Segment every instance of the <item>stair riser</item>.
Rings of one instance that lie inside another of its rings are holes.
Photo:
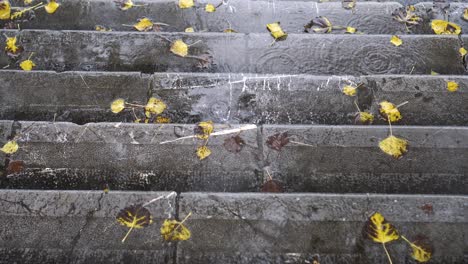
[[[212,33],[196,34],[192,33],[178,34],[134,33],[113,32],[41,31],[20,31],[19,36],[26,50],[24,57],[29,56],[29,52],[35,51],[34,60],[37,65],[36,70],[71,71],[69,70],[102,71],[185,72],[198,72],[202,71],[239,73],[244,72],[259,73],[308,74],[365,75],[372,74],[428,74],[433,71],[443,74],[462,74],[464,70],[459,52],[460,45],[457,36],[401,36],[406,45],[397,47],[390,43],[390,36],[340,35],[308,35],[302,34],[290,35],[287,41],[281,41],[272,45],[272,37],[268,34],[232,34]],[[189,44],[201,41],[188,49],[191,56],[201,56],[208,53],[214,58],[208,69],[199,68],[199,59],[178,57],[169,51],[170,44],[160,36],[168,38],[172,41],[182,39]],[[0,65],[6,65],[10,63],[5,55],[0,60]],[[9,35],[14,35],[12,31],[3,31]],[[12,69],[18,66],[11,65]]]
[[[39,123],[21,123],[26,132],[16,131],[22,135],[18,140],[22,148],[9,159],[23,161],[26,169],[20,173],[6,176],[1,183],[3,188],[58,189],[102,189],[106,183],[113,189],[198,191],[258,191],[270,172],[287,192],[339,192],[436,193],[466,194],[468,189],[466,174],[467,168],[468,131],[462,128],[440,128],[394,127],[394,134],[409,141],[409,151],[401,160],[395,160],[378,150],[378,142],[388,136],[388,127],[266,126],[242,132],[245,145],[240,153],[229,153],[223,146],[226,136],[211,137],[208,146],[212,151],[212,155],[203,161],[198,160],[195,152],[197,147],[203,144],[202,140],[186,139],[162,145],[158,142],[176,139],[178,135],[193,135],[193,126],[164,125],[92,124],[81,126],[63,123]],[[310,145],[306,146],[295,143],[288,144],[280,152],[270,149],[266,143],[268,137],[278,132],[288,132],[291,141]],[[230,128],[225,125],[218,125],[216,131]],[[269,172],[263,170],[266,165]]]

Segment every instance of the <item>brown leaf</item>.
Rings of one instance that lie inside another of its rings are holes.
[[[13,174],[22,172],[24,169],[24,162],[20,160],[15,160],[17,161],[10,161],[8,164],[7,170],[7,174]]]
[[[268,138],[266,142],[267,146],[275,150],[280,151],[285,145],[289,143],[288,133],[286,132],[282,132],[284,133],[277,133],[269,137]]]
[[[425,204],[421,206],[420,209],[424,211],[427,214],[433,214],[433,205],[431,204]]]
[[[261,188],[261,192],[274,193],[282,193],[283,191],[283,189],[281,185],[278,181],[273,180],[269,180],[265,182]]]
[[[231,152],[236,153],[240,152],[245,144],[245,141],[238,135],[234,136],[232,136],[224,140],[224,144],[223,144],[226,149],[227,150]]]

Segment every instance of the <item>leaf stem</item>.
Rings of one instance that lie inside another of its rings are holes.
[[[146,107],[142,105],[129,103],[125,102],[125,104],[130,106],[139,107],[145,108]]]
[[[390,264],[394,264],[393,263],[391,259],[390,255],[387,249],[386,248],[385,243],[382,243],[382,245],[387,256]]]
[[[134,226],[132,226],[126,234],[124,238],[122,239],[122,243],[124,243],[127,238],[132,230],[133,230]]]
[[[408,103],[410,102],[408,101],[406,101],[396,106],[396,108],[398,108],[402,106],[407,104]]]
[[[388,115],[387,114],[387,119],[389,124],[390,134],[391,137],[393,135],[392,131],[392,127],[390,119]]]
[[[361,111],[355,99],[354,103],[360,113],[361,113]]]

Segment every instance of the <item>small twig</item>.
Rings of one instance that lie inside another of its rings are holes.
[[[254,129],[258,128],[257,127],[257,126],[253,124],[249,125],[247,125],[239,128],[233,129],[224,130],[220,131],[210,134],[212,136],[224,135],[236,133],[240,133],[238,132]],[[165,141],[158,143],[161,144],[165,144],[175,142],[181,140],[193,138],[198,137],[195,135],[191,135],[189,136],[181,137],[173,140]]]

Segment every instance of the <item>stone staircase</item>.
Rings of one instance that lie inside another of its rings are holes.
[[[433,3],[418,0],[358,1],[354,10],[343,9],[341,1],[255,0],[228,0],[213,13],[205,12],[205,4],[218,2],[197,1],[194,8],[180,9],[174,0],[134,1],[139,5],[122,12],[112,0],[59,0],[60,6],[53,15],[36,9],[34,20],[19,24],[22,29],[2,29],[5,37],[16,36],[24,49],[23,60],[33,51],[34,71],[23,71],[2,52],[0,59],[0,99],[0,147],[11,139],[19,143],[19,150],[11,154],[0,153],[0,263],[310,263],[317,264],[340,263],[365,264],[389,263],[382,246],[363,235],[366,220],[378,211],[405,236],[413,240],[424,234],[434,250],[429,263],[468,263],[468,82],[464,59],[458,51],[468,40],[465,35],[435,35],[430,26],[431,19],[443,18],[458,24],[464,33],[468,31],[468,22],[461,18],[468,3],[453,0],[445,11],[433,9]],[[396,160],[379,149],[379,142],[389,135],[389,123],[379,116],[379,102],[385,100],[398,104],[408,101],[400,110],[403,119],[392,125],[393,134],[408,141],[408,153]],[[118,98],[144,105],[152,97],[160,98],[168,107],[163,114],[171,123],[134,123],[136,113],[129,109],[117,114],[111,112],[110,103]],[[133,231],[125,243],[120,242],[128,229],[117,222],[116,215],[131,204],[141,204],[163,195],[168,197],[147,207],[155,222],[146,228]],[[160,227],[164,219],[183,219],[191,213],[185,224],[192,234],[188,241],[168,242],[161,237]],[[304,25],[317,16],[326,16],[334,25],[356,27],[358,34],[345,34],[342,29],[326,34],[304,33]],[[214,121],[214,133],[209,139],[210,156],[201,161],[195,151],[202,141],[193,136],[198,121]],[[421,12],[424,22],[407,32],[405,26],[394,19],[391,13],[410,3]],[[417,263],[411,256],[412,248],[400,239],[386,245],[394,263]],[[131,27],[141,16],[166,24],[160,32],[138,32]],[[265,25],[279,21],[288,35],[286,40],[274,42]],[[235,135],[222,132],[237,129],[243,141],[240,152],[226,150],[226,140]],[[179,39],[190,45],[187,58],[170,53],[171,42]],[[373,125],[356,125],[356,112],[363,110],[375,114]],[[274,150],[269,142],[271,138],[286,132],[289,142]],[[349,97],[341,91],[346,84],[359,84],[357,96]],[[447,92],[447,81],[458,82],[457,92]],[[397,47],[390,42],[392,35],[398,35],[404,43]],[[93,30],[98,25],[113,29],[105,32]],[[23,2],[11,1],[12,6],[24,6]],[[195,32],[185,33],[187,27],[193,27]],[[239,33],[224,33],[227,28]]]

